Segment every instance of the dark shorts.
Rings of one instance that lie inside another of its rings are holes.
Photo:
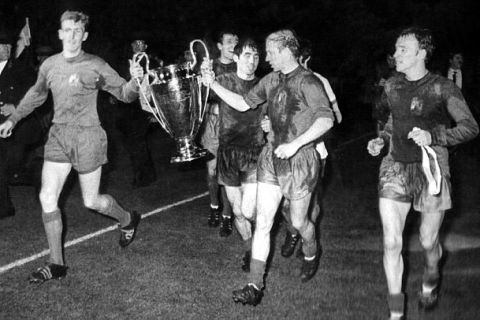
[[[206,116],[203,134],[202,133],[201,142],[202,146],[206,149],[216,157],[219,145],[219,116],[211,113],[207,113]]]
[[[315,189],[319,175],[320,169],[320,159],[318,154],[314,147],[310,146],[302,148],[292,157],[286,160],[277,158],[273,152],[273,146],[269,143],[263,149],[259,157],[257,177],[258,182],[266,183],[280,186],[283,196],[288,199],[293,200],[297,200],[306,196]]]
[[[105,132],[101,126],[84,127],[68,125],[53,124],[50,129],[48,139],[45,146],[44,159],[51,162],[71,163],[74,169],[80,173],[87,173],[92,172],[107,162],[107,137]]]
[[[230,146],[220,146],[218,150],[217,163],[217,175],[219,184],[227,186],[237,187],[247,183],[257,183],[257,165],[258,157],[263,147],[252,148],[254,149]]]
[[[407,203],[413,202],[413,208],[417,211],[431,213],[448,210],[452,207],[450,177],[449,172],[442,172],[442,180],[440,192],[436,195],[431,195],[428,191],[428,182],[424,175],[421,163],[404,163],[395,161],[389,154],[382,161],[379,172],[379,197]]]

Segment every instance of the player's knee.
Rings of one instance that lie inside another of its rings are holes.
[[[242,209],[243,216],[247,219],[251,221],[252,221],[255,215],[255,207],[249,206],[244,206]]]
[[[57,206],[58,198],[56,194],[47,190],[42,189],[40,192],[39,197],[41,204],[43,208],[53,208]]]
[[[97,204],[98,202],[96,197],[91,197],[83,199],[83,203],[86,208],[93,210],[97,210],[99,209]]]
[[[238,205],[233,204],[231,207],[232,207],[232,211],[234,214],[236,219],[240,219],[244,217],[243,211],[242,211],[240,206]]]
[[[268,219],[268,217],[264,215],[259,215],[261,216],[257,216],[256,221],[256,228],[257,232],[266,233],[267,233],[270,231],[272,224],[273,226],[273,221],[269,221],[272,219]]]
[[[308,218],[306,217],[299,217],[291,216],[291,221],[292,225],[295,229],[299,231],[304,230],[307,226],[309,222]]]
[[[390,235],[384,235],[383,240],[384,250],[387,252],[399,252],[402,250],[403,242],[402,236]]]
[[[438,242],[438,236],[435,232],[435,234],[420,234],[419,239],[420,242],[423,249],[428,251],[434,249]]]

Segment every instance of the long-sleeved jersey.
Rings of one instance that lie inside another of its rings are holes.
[[[136,85],[132,80],[128,82],[122,78],[101,58],[81,51],[76,57],[66,58],[60,53],[50,57],[41,65],[36,83],[30,88],[9,119],[15,124],[30,113],[47,99],[49,90],[51,90],[54,103],[54,114],[53,123],[60,124],[71,124],[81,126],[96,126],[100,124],[97,111],[97,96],[99,90],[107,91],[121,101],[130,102],[139,96]]]
[[[431,132],[432,145],[439,155],[439,162],[444,162],[443,165],[447,165],[448,156],[446,147],[455,145],[472,139],[478,134],[479,128],[468,107],[459,89],[450,81],[439,75],[427,73],[424,77],[416,81],[408,81],[404,75],[398,75],[388,79],[381,99],[381,107],[390,112],[390,117],[385,129],[387,136],[391,136],[391,153],[394,160],[407,163],[416,162],[421,162],[422,157],[421,150],[412,139],[408,139],[408,133],[415,127]],[[456,124],[452,126],[452,120]]]

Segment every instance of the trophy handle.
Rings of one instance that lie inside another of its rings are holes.
[[[199,77],[197,77],[198,87],[198,102],[200,106],[199,119],[200,122],[202,122],[205,114],[210,88],[210,86],[208,86],[206,92],[205,99],[202,99],[202,84]],[[188,63],[188,68],[192,70],[197,63],[195,52],[193,51],[193,47],[196,42],[200,43],[204,47],[205,53],[205,58],[210,62],[210,58],[208,49],[206,45],[203,41],[199,39],[195,39],[190,42],[190,51],[193,61],[194,62]],[[194,136],[197,132],[191,132]]]
[[[174,136],[170,129],[167,123],[162,114],[156,105],[154,109],[151,105],[149,98],[148,99],[146,90],[141,82],[139,78],[134,78],[144,99],[146,104],[155,118],[167,132],[169,135]],[[139,65],[141,61],[144,60],[146,61],[146,73],[142,82],[147,81],[148,86],[148,77],[152,72],[152,76],[157,77],[149,68],[149,60],[148,55],[144,52],[138,52],[133,55],[133,62]]]
[[[208,49],[206,45],[202,40],[196,39],[190,42],[190,50],[193,61],[189,66],[192,70],[197,63],[197,60],[195,54],[194,50],[193,52],[193,47],[196,42],[198,42],[203,45],[205,52],[207,60],[210,60],[209,53]]]

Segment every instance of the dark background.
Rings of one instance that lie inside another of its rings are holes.
[[[17,33],[20,30],[27,15],[30,19],[33,47],[47,44],[61,51],[57,35],[59,16],[67,9],[83,11],[91,16],[90,36],[85,45],[86,51],[100,55],[116,67],[124,63],[130,54],[128,44],[134,38],[142,37],[148,40],[150,52],[162,58],[166,64],[173,63],[180,57],[192,39],[199,38],[207,40],[212,55],[216,55],[215,40],[219,31],[223,29],[231,29],[240,34],[252,35],[261,43],[267,34],[280,28],[293,28],[300,37],[311,39],[314,47],[311,68],[329,78],[341,103],[340,107],[349,114],[356,120],[370,117],[370,112],[357,109],[371,102],[371,88],[379,76],[379,66],[384,65],[386,54],[392,53],[396,34],[404,27],[414,25],[429,27],[433,32],[437,48],[428,68],[438,72],[445,72],[448,62],[448,52],[457,50],[464,51],[466,68],[478,75],[480,62],[478,47],[480,24],[480,1],[476,0],[309,0],[205,0],[201,1],[187,0],[82,0],[24,0],[14,1],[0,0],[0,23]],[[269,71],[268,66],[263,62],[259,68],[260,75]]]

